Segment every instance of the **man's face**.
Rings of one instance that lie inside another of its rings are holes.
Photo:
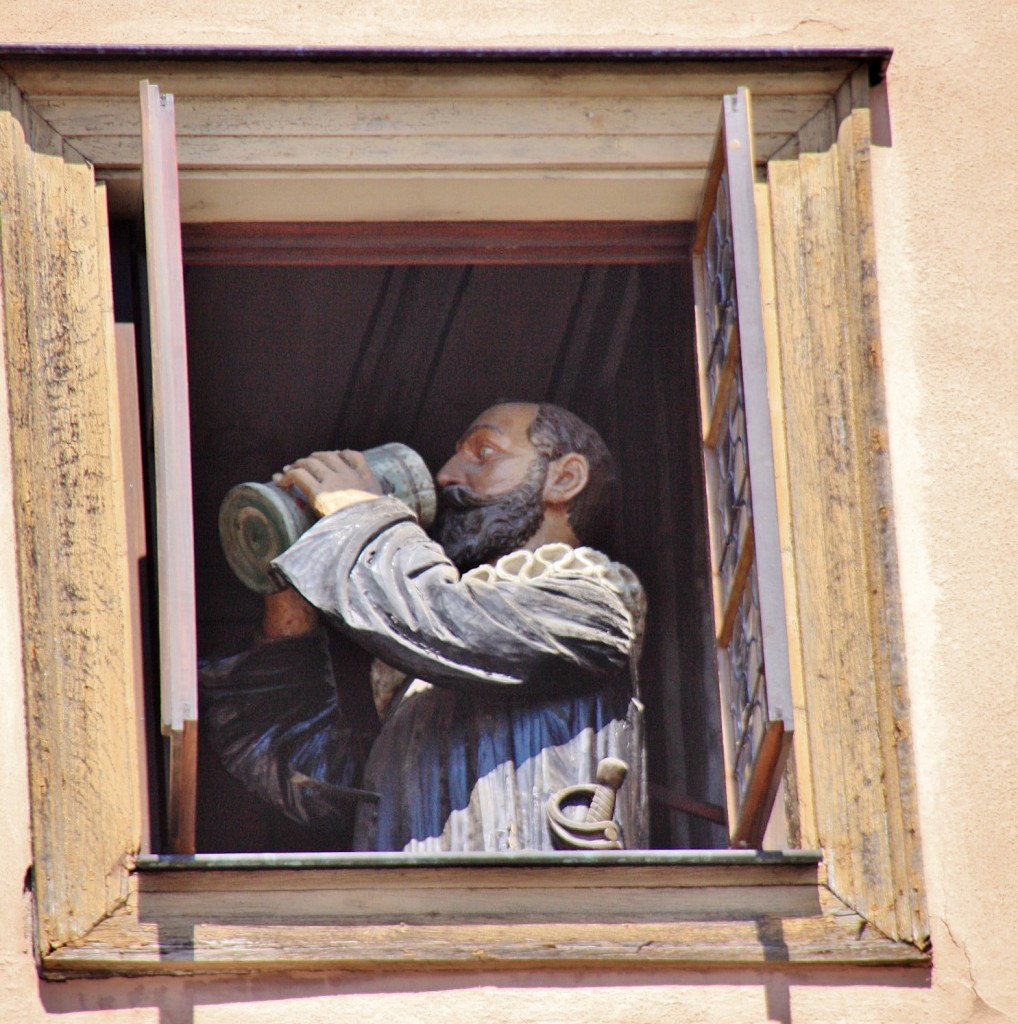
[[[455,453],[436,475],[438,487],[438,516],[433,533],[451,559],[462,572],[520,548],[538,531],[544,518],[543,494],[548,462],[530,443],[528,432],[538,406],[520,403],[494,406],[477,417],[458,442]]]

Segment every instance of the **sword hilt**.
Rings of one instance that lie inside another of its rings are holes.
[[[622,760],[615,758],[604,758],[599,762],[596,774],[597,785],[584,820],[589,823],[611,821],[614,813],[617,794],[623,783],[628,772],[628,765]]]
[[[546,814],[554,845],[560,849],[603,850],[624,848],[619,826],[612,820],[618,791],[626,778],[628,767],[626,763],[616,758],[604,758],[598,765],[595,785],[589,784],[570,786],[558,791],[547,801]],[[589,803],[581,819],[571,817],[563,811],[563,807],[581,805],[585,802]]]

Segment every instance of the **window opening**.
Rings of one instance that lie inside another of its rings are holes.
[[[746,489],[736,482],[737,491],[712,486],[720,470],[716,463],[709,467],[712,506],[709,520],[728,513],[728,523],[721,523],[721,541],[714,529],[715,572],[721,587],[721,598],[715,613],[720,625],[719,639],[720,667],[725,698],[735,714],[725,724],[726,751],[729,762],[729,813],[740,815],[732,833],[735,843],[759,845],[787,750],[791,727],[790,702],[768,704],[762,667],[762,644],[754,634],[753,625],[758,624],[762,634],[769,634],[768,647],[777,666],[782,660],[773,653],[780,645],[779,631],[783,632],[780,573],[776,586],[770,572],[758,576],[758,562],[774,563],[777,549],[768,535],[761,543],[754,540],[750,498]],[[372,308],[370,327],[361,326],[361,342],[344,384],[341,407],[358,410],[346,432],[367,434],[385,424],[385,438],[412,436],[420,427],[429,401],[435,401],[432,384],[442,385],[442,352],[450,328],[459,314],[459,306],[470,283],[474,267],[459,268],[458,276],[441,282],[438,289],[445,292],[437,302],[433,294],[428,304],[420,308],[413,326],[424,329],[417,338],[399,326],[418,283],[412,272],[391,294],[384,286]],[[599,383],[609,380],[609,389],[617,384],[613,377],[623,365],[630,372],[633,365],[626,360],[625,339],[618,329],[635,300],[631,285],[609,297],[599,280],[593,282],[593,297],[571,304],[560,341],[554,348],[554,360],[543,390],[520,373],[508,388],[488,394],[484,402],[474,403],[474,412],[503,396],[556,401],[578,411],[584,399],[597,391],[584,378],[595,368],[608,370]],[[190,818],[193,786],[195,749],[194,734],[178,727],[172,711],[179,705],[187,709],[186,687],[178,683],[179,670],[173,667],[173,655],[190,653],[190,643],[177,643],[177,634],[186,639],[194,635],[189,626],[190,609],[182,601],[176,627],[169,622],[165,610],[175,602],[172,595],[160,599],[162,636],[173,638],[169,644],[163,642],[164,658],[161,667],[165,728],[170,735],[169,784],[170,803],[169,836],[171,850],[189,853],[194,847]],[[761,394],[751,379],[733,378],[731,372],[741,355],[738,342],[729,349],[735,358],[727,358],[720,377],[716,366],[710,371],[708,351],[708,393],[713,382],[715,394],[709,396],[704,414],[720,454],[722,478],[738,473],[749,483],[745,446],[735,433],[739,425],[718,412],[718,407],[733,406],[736,421],[749,406],[749,433],[755,437],[753,447],[764,477],[770,476],[772,462],[768,446],[760,444],[768,431],[766,387]],[[747,116],[740,125],[745,152],[743,167],[749,170],[733,193],[729,168],[717,160],[708,188],[708,205],[719,196],[721,201],[702,218],[698,241],[702,252],[704,233],[714,236],[708,240],[709,254],[724,259],[726,241],[718,239],[719,215],[728,216],[734,195],[736,209],[743,200],[739,192],[748,187],[748,207],[738,214],[747,224],[753,220],[752,187],[753,156],[751,132]],[[164,497],[175,489],[164,482],[167,475],[165,453],[171,449],[160,437],[161,429],[168,426],[163,410],[168,403],[160,391],[159,347],[154,362],[156,449],[157,477],[161,523],[172,522],[172,513]],[[682,716],[668,715],[666,734],[665,777],[655,783],[655,791],[667,808],[683,807],[681,798],[668,799],[676,791],[668,776],[675,774],[674,764],[681,763],[684,774],[688,739],[675,743],[674,736],[682,733]],[[143,117],[143,136],[147,161],[152,165],[145,173],[146,200],[157,223],[162,217],[162,200],[170,195],[174,214],[177,208],[175,190],[155,184],[158,147],[153,140],[151,111]],[[149,260],[154,332],[153,337],[159,346],[168,344],[160,340],[166,305],[160,305],[164,283],[158,272],[163,269],[172,289],[176,289],[176,258],[168,259],[168,268],[161,268],[162,259],[150,244]],[[575,344],[574,332],[592,312],[615,327],[587,351]],[[473,358],[474,373],[478,373],[478,345],[473,342],[462,364],[444,369],[451,380],[458,380],[460,395],[450,395],[447,401],[438,403],[446,414],[456,408]],[[712,310],[721,321],[710,326],[712,343],[722,334],[738,336],[732,305],[723,301]],[[399,364],[410,376],[396,384],[397,402],[390,404],[384,415],[378,410],[387,408],[380,396],[385,394],[384,367]],[[725,281],[725,267],[709,264],[707,271],[709,288],[730,288],[734,296],[734,280]],[[172,97],[167,100],[145,84],[142,98],[153,110],[161,106],[172,112]],[[372,336],[377,329],[382,317],[381,337],[395,323],[396,335],[386,337],[384,353],[371,355]],[[303,448],[295,447],[261,475],[268,477],[272,469],[295,457],[294,452],[318,449],[322,444],[317,438]],[[755,230],[751,238],[745,228],[731,236],[736,247],[755,249]],[[383,437],[366,444],[341,435],[332,446],[372,447],[385,441]],[[768,512],[767,521],[774,524],[773,501],[764,494],[756,500]],[[430,354],[419,338],[429,334],[440,341],[438,349]],[[687,476],[684,489],[687,506],[692,503],[695,481]],[[615,424],[614,439],[618,442],[630,436],[632,422],[622,431]],[[758,721],[761,708],[772,723],[763,731]],[[674,500],[661,506],[671,514],[679,508]],[[170,574],[174,580],[185,577],[190,567],[185,564],[179,577],[175,570]],[[742,268],[747,281],[753,278],[755,267]],[[488,383],[489,375],[482,368],[475,379]],[[682,809],[699,814],[695,800]],[[584,282],[593,280],[590,266],[584,268]],[[162,564],[174,564],[164,546]],[[657,423],[653,432],[655,438],[662,436],[662,423]],[[696,567],[686,577],[687,586],[696,579]],[[603,389],[596,400],[604,406],[607,393]],[[175,404],[187,417],[186,400]],[[527,353],[532,357],[542,349],[530,345]],[[178,547],[187,544],[183,534],[175,538]],[[671,687],[664,687],[664,700],[676,687],[674,681]],[[182,458],[187,446],[179,446],[177,461]],[[674,605],[674,589],[664,603]],[[752,369],[759,372],[763,361],[760,357]],[[714,809],[704,800],[699,805],[707,804],[709,819]],[[228,397],[224,403],[232,410],[234,402]],[[247,437],[258,436],[257,428],[250,430]],[[463,413],[462,422],[468,422],[471,414]],[[441,464],[441,457],[431,459],[433,465]],[[740,406],[743,396],[748,393],[749,401]],[[185,807],[186,820],[181,820],[181,807]],[[726,130],[731,137],[732,131],[726,120]],[[172,138],[172,119],[167,130]],[[709,402],[718,397],[717,408]],[[185,491],[178,487],[175,492],[181,496]],[[664,489],[673,489],[670,479]],[[702,296],[703,281],[697,282]],[[332,353],[343,350],[333,345]],[[745,253],[738,260],[745,265]],[[506,353],[494,353],[496,360]],[[159,527],[160,538],[167,531]],[[725,496],[731,499],[725,509]],[[657,540],[665,536],[658,530]],[[672,347],[683,348],[681,341]],[[596,420],[588,411],[586,418]],[[415,393],[413,384],[421,385]],[[602,433],[613,434],[602,427]]]
[[[650,777],[660,798],[653,801],[653,843],[666,849],[726,845],[717,823],[667,807],[667,796],[684,795],[714,807],[723,800],[714,680],[703,618],[703,597],[707,593],[699,455],[696,445],[695,378],[688,341],[692,331],[689,264],[631,265],[230,266],[190,264],[186,267],[198,640],[201,657],[245,647],[261,616],[261,599],[241,585],[225,563],[215,526],[219,502],[230,487],[243,480],[262,480],[297,455],[326,446],[364,448],[399,439],[419,451],[434,470],[445,461],[465,423],[501,396],[556,401],[594,424],[617,454],[623,478],[617,557],[634,568],[648,589],[651,611],[640,679],[648,720]],[[212,851],[322,849],[323,845],[240,790],[202,742],[198,849]],[[368,657],[342,638],[330,637],[336,673],[354,681],[343,689],[344,709],[368,734],[378,721],[367,687]]]

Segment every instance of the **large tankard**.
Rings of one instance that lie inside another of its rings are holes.
[[[316,517],[301,493],[296,489],[283,489],[272,483],[247,482],[233,487],[225,496],[219,511],[219,531],[224,554],[233,572],[249,589],[262,594],[274,593],[283,588],[268,571],[271,561],[290,547],[316,521]],[[391,494],[408,505],[425,528],[432,524],[436,510],[435,486],[430,472],[419,454],[404,444],[396,442],[365,450],[363,455],[385,493]]]

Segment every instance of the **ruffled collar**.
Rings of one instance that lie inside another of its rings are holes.
[[[601,581],[621,598],[632,620],[637,647],[642,639],[646,618],[646,595],[636,574],[628,567],[612,560],[602,552],[586,546],[574,547],[562,542],[544,544],[534,551],[520,549],[501,557],[493,564],[484,564],[468,571],[461,576],[464,581],[494,583],[501,581],[528,582],[551,578],[557,575],[583,576]]]
[[[499,558],[494,564],[481,565],[463,574],[462,580],[469,583],[530,582],[550,579],[557,575],[583,576],[598,580],[618,595],[629,614],[633,628],[633,642],[630,657],[633,687],[637,687],[637,668],[645,629],[647,602],[643,587],[635,573],[625,565],[613,561],[601,552],[589,547],[573,547],[563,542],[545,544],[534,551],[518,550]],[[375,658],[371,668],[371,684],[374,701],[380,718],[384,718],[406,693],[431,687],[430,683],[420,680],[411,680],[410,689],[400,696],[400,691],[407,681],[407,674]]]

